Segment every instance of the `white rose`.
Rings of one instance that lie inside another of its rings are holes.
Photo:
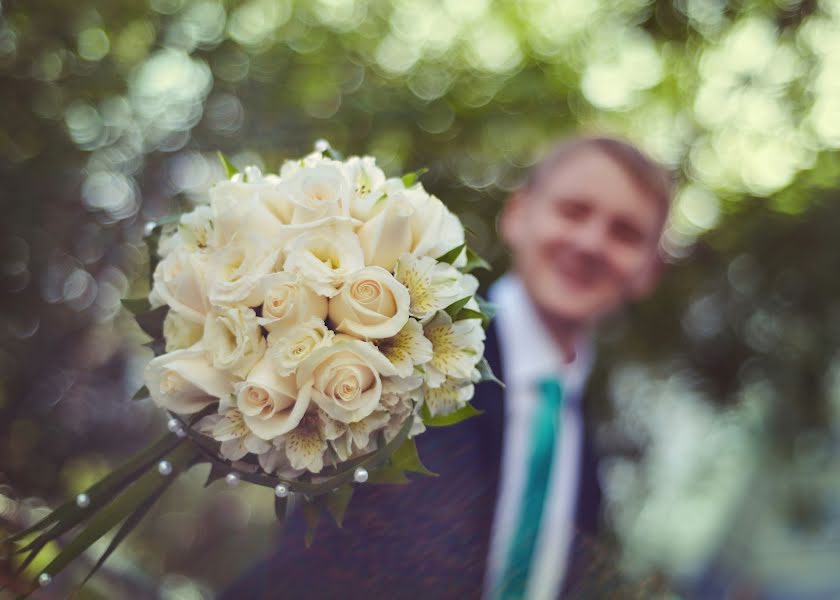
[[[154,272],[152,292],[150,296],[154,304],[163,303],[189,320],[198,323],[203,322],[210,307],[206,286],[208,260],[206,254],[188,251],[180,246],[165,257],[158,265]]]
[[[241,412],[248,427],[255,435],[264,440],[270,440],[292,430],[299,424],[309,405],[309,398],[299,398],[294,375],[280,377],[267,355],[253,367],[245,382],[236,385],[237,407]]]
[[[286,329],[276,330],[269,334],[266,355],[279,375],[287,375],[293,372],[304,359],[317,349],[331,344],[335,334],[327,328],[323,320],[318,318],[313,318]]]
[[[276,182],[271,181],[254,184],[238,181],[221,181],[214,185],[210,191],[213,227],[211,246],[217,248],[223,247],[246,232],[251,235],[270,240],[282,239],[284,235],[284,226],[288,221],[284,219],[290,215],[290,209],[283,209],[283,196]]]
[[[352,272],[364,267],[364,256],[357,236],[348,224],[335,224],[304,232],[291,243],[284,264],[283,270],[298,274],[320,295],[331,297],[335,295],[347,275]]]
[[[338,294],[329,300],[329,316],[337,331],[364,338],[382,339],[394,336],[403,328],[409,317],[410,298],[407,289],[383,268],[375,266],[362,269],[348,276]]]
[[[208,293],[210,301],[214,304],[243,304],[256,307],[261,301],[259,283],[264,276],[272,272],[278,260],[280,249],[273,248],[254,236],[236,238],[223,248],[215,251],[211,259],[208,280]]]
[[[263,356],[266,346],[266,342],[254,311],[245,307],[215,307],[207,314],[202,345],[208,353],[215,368],[229,371],[240,378],[244,378],[257,361]]]
[[[326,320],[328,312],[328,302],[327,298],[318,294],[303,282],[299,275],[285,272],[278,272],[264,276],[260,283],[260,289],[263,300],[262,307],[262,315],[258,322],[270,332],[290,327],[313,318]]]
[[[429,256],[436,258],[457,246],[464,243],[465,236],[463,227],[458,219],[438,198],[425,194],[413,194],[409,197],[413,205],[414,211],[412,218],[412,253],[419,256]],[[467,262],[463,252],[454,265],[461,266]]]
[[[166,352],[189,348],[202,339],[203,331],[203,324],[196,323],[185,318],[180,314],[173,311],[169,311],[166,316],[163,323],[163,333],[166,344],[165,347]]]
[[[382,387],[381,376],[394,375],[394,368],[372,343],[343,338],[337,341],[331,346],[317,350],[301,363],[295,375],[300,396],[312,400],[330,417],[344,423],[358,422],[372,413],[379,405]]]
[[[358,235],[364,254],[366,264],[379,266],[391,271],[402,254],[412,251],[412,227],[411,218],[414,213],[413,207],[406,199],[393,199],[387,198],[383,200],[384,208],[362,226],[358,231]]]
[[[291,218],[291,224],[311,223],[325,218],[338,216],[349,217],[350,193],[350,184],[338,163],[323,162],[312,167],[299,169],[289,176],[282,185],[285,193],[294,206]]]
[[[189,414],[197,412],[206,406],[232,393],[233,389],[228,375],[214,368],[208,363],[206,353],[201,348],[193,348],[186,350],[179,350],[156,357],[145,368],[145,381],[154,402],[164,408],[180,414]]]

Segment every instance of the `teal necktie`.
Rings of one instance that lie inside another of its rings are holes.
[[[531,452],[527,468],[527,477],[518,520],[507,554],[504,568],[497,581],[495,599],[500,600],[522,599],[525,594],[529,571],[535,548],[546,498],[555,446],[559,437],[560,417],[563,406],[563,394],[561,385],[557,379],[547,378],[539,382],[539,400],[531,430]]]

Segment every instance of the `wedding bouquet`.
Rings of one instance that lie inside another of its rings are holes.
[[[483,357],[484,328],[492,314],[476,294],[478,283],[470,270],[488,266],[465,245],[464,227],[439,199],[425,191],[416,173],[388,180],[371,157],[342,158],[326,147],[299,160],[285,162],[277,174],[264,174],[252,166],[239,173],[220,155],[229,177],[211,187],[208,203],[149,227],[151,290],[148,298],[124,301],[148,334],[157,353],[144,372],[146,385],[136,397],[150,398],[169,414],[168,433],[95,485],[12,539],[25,569],[46,544],[86,524],[37,577],[41,586],[103,535],[121,525],[91,574],[98,568],[178,475],[196,463],[210,463],[208,483],[223,478],[230,486],[245,481],[273,488],[278,519],[286,516],[290,494],[301,507],[309,527],[307,543],[321,514],[327,512],[340,524],[355,484],[406,482],[405,472],[432,475],[419,460],[414,439],[429,427],[451,425],[479,413],[469,404],[477,381],[495,379]]]

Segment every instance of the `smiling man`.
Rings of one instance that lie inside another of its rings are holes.
[[[418,479],[409,486],[358,485],[342,529],[322,525],[310,550],[302,548],[302,519],[293,520],[272,556],[244,576],[222,597],[234,599],[313,598],[423,598],[550,599],[574,588],[584,572],[572,564],[584,554],[574,551],[576,541],[594,538],[600,517],[600,489],[597,478],[597,460],[580,402],[591,365],[590,339],[599,320],[631,300],[641,298],[654,288],[658,267],[657,250],[670,199],[669,177],[661,168],[629,144],[606,138],[581,138],[561,144],[536,166],[525,185],[507,201],[500,223],[501,236],[511,250],[513,270],[493,285],[489,296],[498,306],[497,318],[487,332],[485,356],[508,386],[503,390],[488,383],[479,386],[473,403],[485,413],[451,428],[433,428],[416,439],[422,458],[439,477]]]
[[[581,400],[592,361],[590,340],[599,321],[628,301],[641,298],[653,289],[658,273],[658,244],[671,199],[668,173],[629,144],[609,138],[581,138],[558,145],[533,171],[525,185],[508,200],[500,221],[501,234],[512,253],[513,272],[501,278],[490,290],[491,299],[497,304],[496,343],[507,388],[504,393],[504,426],[500,481],[484,588],[486,598],[556,598],[562,588],[571,589],[580,575],[569,568],[574,538],[593,537],[599,525],[600,495],[590,429],[584,423]]]

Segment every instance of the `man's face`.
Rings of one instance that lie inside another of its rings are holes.
[[[651,289],[655,280],[656,252],[662,221],[662,209],[654,198],[644,192],[614,160],[596,149],[587,149],[562,161],[526,191],[514,197],[507,206],[502,219],[502,235],[512,251],[515,267],[537,307],[548,316],[579,324],[590,323],[619,307],[626,299],[640,297]]]

